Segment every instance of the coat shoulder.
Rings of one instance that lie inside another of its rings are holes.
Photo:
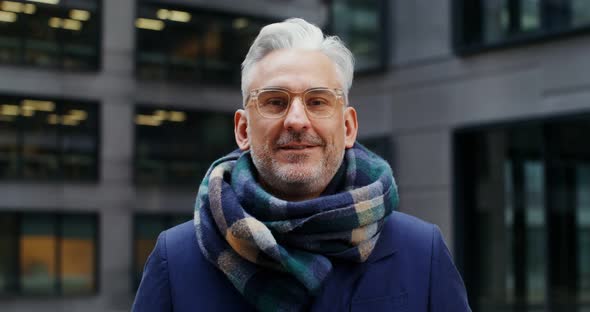
[[[415,217],[399,212],[394,212],[391,217],[391,232],[393,243],[398,248],[418,252],[422,254],[430,254],[432,251],[434,237],[438,231],[438,228],[433,224],[427,222]]]

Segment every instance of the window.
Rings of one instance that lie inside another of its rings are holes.
[[[460,130],[455,133],[455,176],[456,184],[455,201],[456,205],[460,256],[458,260],[464,270],[464,276],[473,311],[529,311],[533,310],[554,311],[573,310],[590,307],[590,197],[590,147],[585,143],[590,132],[590,114],[553,120],[540,120]]]
[[[468,53],[480,50],[484,48],[491,48],[548,37],[560,34],[569,33],[583,29],[590,29],[590,3],[585,0],[478,0],[474,1],[466,0],[455,0],[455,48],[458,53]]]
[[[78,71],[95,70],[99,69],[101,18],[99,0],[38,1],[9,0],[11,1],[0,1],[0,63],[22,65],[32,65],[38,67]]]
[[[12,213],[0,212],[0,295],[77,295],[92,294],[96,292],[98,283],[97,276],[97,216],[89,214]]]
[[[161,79],[170,80],[196,80],[209,83],[223,83],[238,84],[240,80],[240,64],[247,53],[250,45],[258,33],[261,27],[273,21],[258,18],[199,9],[179,7],[145,1],[139,1],[138,6],[137,17],[135,24],[137,30],[136,73],[139,78],[155,80]]]
[[[60,100],[32,97],[8,96],[0,96],[0,179],[88,181],[98,180],[98,106],[94,103],[71,100]]]
[[[133,235],[134,235],[133,248],[133,264],[132,264],[134,276],[134,289],[137,289],[141,280],[144,267],[148,257],[155,246],[159,234],[165,230],[190,220],[192,218],[189,214],[185,215],[157,215],[139,214],[134,216]]]
[[[385,66],[386,58],[388,53],[386,48],[387,40],[386,26],[385,25],[387,10],[386,5],[387,1],[379,0],[334,0],[329,2],[331,3],[331,19],[328,27],[328,32],[338,36],[344,41],[355,57],[355,71],[365,71],[379,69]]]
[[[212,162],[237,148],[233,131],[233,113],[212,112],[204,111],[191,111],[176,109],[141,106],[136,108],[135,127],[136,142],[135,151],[135,182],[139,185],[186,185],[193,188],[198,185]]]
[[[367,148],[387,161],[392,167],[393,163],[392,141],[388,135],[383,135],[381,136],[375,136],[371,137],[359,138],[357,141]]]

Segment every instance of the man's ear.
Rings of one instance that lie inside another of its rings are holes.
[[[235,112],[234,119],[234,129],[235,139],[238,146],[242,151],[248,150],[250,147],[250,142],[248,136],[248,118],[247,113],[244,109],[239,109]]]
[[[351,148],[354,144],[356,140],[358,128],[357,116],[356,111],[353,107],[346,107],[344,114],[345,138],[345,148]]]

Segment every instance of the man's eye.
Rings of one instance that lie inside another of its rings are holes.
[[[308,100],[308,104],[306,105],[314,107],[327,105],[327,101],[325,99],[319,98],[316,98]]]
[[[286,101],[284,99],[280,98],[272,98],[265,101],[266,105],[271,106],[284,106],[286,105]]]

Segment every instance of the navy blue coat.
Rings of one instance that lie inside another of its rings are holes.
[[[326,281],[321,292],[315,299],[311,311],[442,311],[455,312],[470,311],[463,282],[453,263],[438,227],[402,213],[394,212],[387,221],[375,249],[366,262],[361,264],[335,261],[333,271]],[[162,311],[186,312],[191,311],[254,311],[223,274],[203,257],[197,243],[193,223],[190,221],[163,232],[159,237],[156,245],[145,266],[142,280],[132,310],[141,312]]]

